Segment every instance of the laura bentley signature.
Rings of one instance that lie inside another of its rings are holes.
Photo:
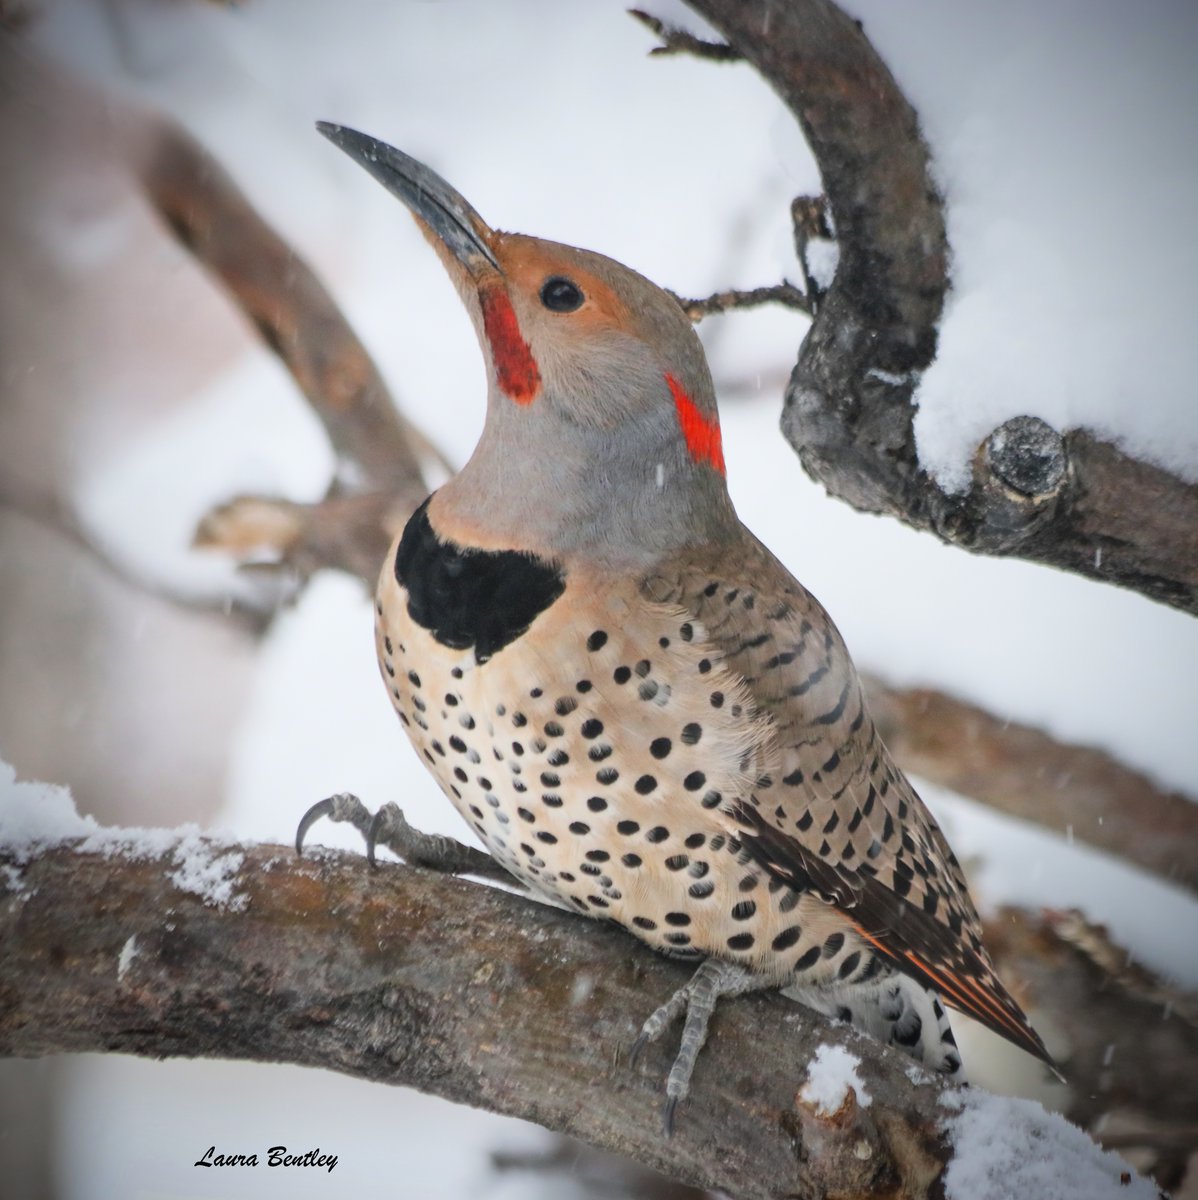
[[[265,1165],[272,1167],[322,1167],[331,1172],[338,1163],[337,1155],[321,1154],[319,1147],[300,1154],[289,1154],[285,1145],[268,1148],[265,1155]],[[193,1164],[198,1167],[256,1167],[260,1165],[259,1157],[256,1153],[246,1154],[235,1154],[217,1153],[215,1146],[210,1146],[201,1158]]]

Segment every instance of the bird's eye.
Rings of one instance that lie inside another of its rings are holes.
[[[540,296],[544,306],[553,311],[566,313],[575,311],[581,307],[585,298],[581,289],[572,281],[564,277],[556,276],[548,279],[541,288]]]

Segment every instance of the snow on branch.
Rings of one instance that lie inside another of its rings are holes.
[[[972,487],[961,496],[944,492],[920,466],[913,429],[915,388],[936,354],[938,327],[948,286],[948,248],[943,208],[915,113],[857,23],[828,0],[798,0],[783,6],[763,0],[688,0],[769,83],[797,117],[819,165],[839,244],[837,272],[803,343],[787,392],[782,427],[808,473],[835,495],[864,511],[889,514],[971,552],[1027,558],[1135,590],[1165,604],[1198,614],[1198,489],[1080,429],[1057,431],[1035,416],[1015,417],[993,432],[976,451]]]
[[[640,1161],[673,1178],[745,1198],[820,1195],[970,1196],[1153,1197],[1153,1186],[1070,1124],[1025,1101],[1008,1101],[944,1084],[897,1052],[774,995],[747,997],[722,1009],[673,1139],[661,1136],[660,1105],[671,1047],[652,1047],[635,1069],[622,1060],[649,1006],[678,987],[684,970],[642,947],[625,933],[481,884],[397,864],[370,873],[360,857],[328,851],[298,859],[289,847],[241,846],[177,831],[105,831],[83,826],[60,791],[53,802],[8,778],[0,856],[0,941],[5,947],[5,981],[0,993],[0,1053],[25,1056],[84,1051],[235,1058],[323,1067],[522,1117]]]

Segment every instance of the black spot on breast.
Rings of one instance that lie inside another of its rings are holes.
[[[838,969],[837,973],[839,980],[844,980],[856,970],[860,962],[860,953],[855,951],[845,957],[842,961]]]
[[[795,925],[789,927],[775,937],[771,944],[773,951],[783,951],[795,945],[800,940],[802,931],[799,926]]]
[[[565,589],[564,571],[539,557],[512,550],[486,551],[467,548],[439,539],[428,521],[426,500],[408,521],[397,550],[394,569],[397,582],[408,591],[407,613],[441,643],[455,649],[473,648],[477,659],[482,663],[525,632],[540,614],[559,598]]]
[[[810,969],[820,957],[820,947],[816,945],[811,947],[800,956],[796,961],[793,968],[795,972],[800,973]]]

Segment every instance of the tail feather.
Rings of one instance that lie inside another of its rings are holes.
[[[958,1075],[962,1065],[947,1012],[935,992],[897,970],[889,970],[868,986],[858,985],[846,988],[793,987],[785,989],[785,994],[828,1016],[846,1021],[884,1043],[896,1046],[931,1070],[949,1076]]]

